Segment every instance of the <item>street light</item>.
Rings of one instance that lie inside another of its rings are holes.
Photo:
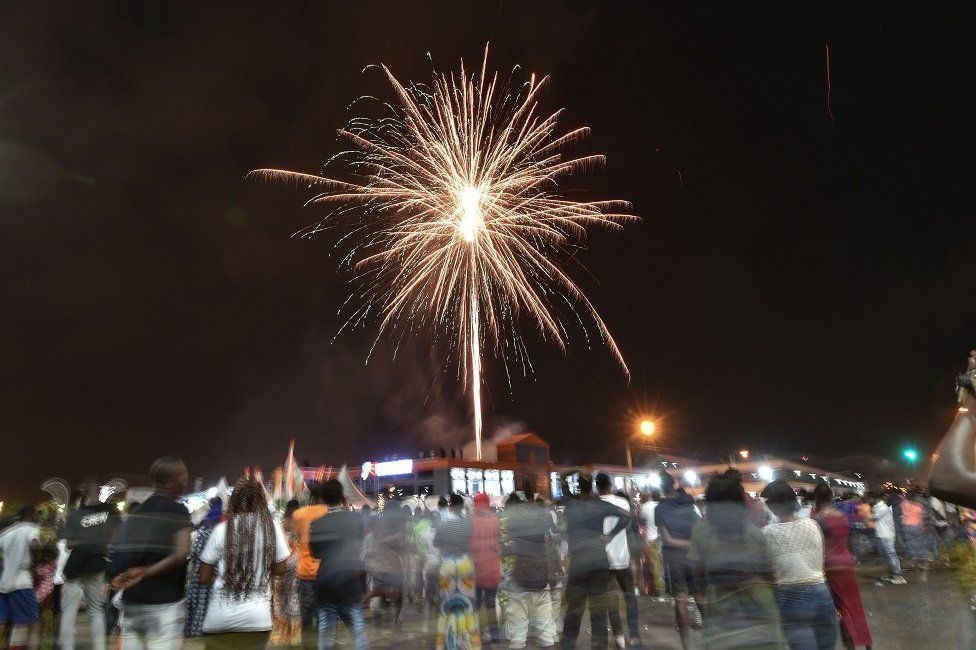
[[[750,451],[747,449],[743,449],[738,452],[740,457],[744,460],[747,460],[750,456]]]
[[[917,461],[918,457],[918,451],[913,448],[908,448],[903,451],[903,456],[908,462],[913,463]]]
[[[638,431],[645,439],[651,437],[656,430],[656,426],[653,420],[645,419],[639,422]],[[629,475],[627,484],[628,490],[630,494],[630,487],[633,474],[632,456],[630,443],[633,436],[628,436],[626,447],[626,456],[628,472]]]

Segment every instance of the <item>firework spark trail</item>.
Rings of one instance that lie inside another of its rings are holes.
[[[556,127],[561,110],[546,116],[539,111],[538,94],[548,79],[531,76],[518,92],[499,82],[498,74],[487,75],[487,47],[478,76],[465,72],[436,74],[431,85],[401,84],[386,66],[380,65],[398,101],[382,104],[389,113],[379,118],[353,118],[340,133],[354,148],[338,154],[362,180],[349,183],[322,176],[269,168],[250,172],[259,178],[295,182],[322,189],[307,202],[334,207],[328,216],[299,234],[311,236],[347,217],[353,222],[348,236],[353,248],[345,257],[361,286],[344,327],[358,327],[374,316],[379,320],[379,334],[400,328],[402,334],[424,329],[444,335],[464,383],[472,380],[477,457],[481,459],[481,354],[486,348],[502,359],[508,374],[508,353],[527,372],[532,365],[517,325],[523,315],[536,325],[539,335],[565,349],[569,336],[565,321],[569,316],[579,321],[585,334],[587,325],[575,305],[579,305],[626,373],[626,363],[596,309],[557,261],[581,247],[588,225],[617,229],[638,218],[622,211],[629,209],[627,201],[574,201],[560,196],[560,180],[604,163],[603,156],[566,157],[564,150],[590,133],[585,126],[557,136]]]

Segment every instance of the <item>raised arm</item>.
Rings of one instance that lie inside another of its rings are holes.
[[[956,416],[934,455],[929,478],[929,488],[931,493],[940,499],[970,508],[976,508],[976,400],[971,390],[963,390],[962,409]],[[972,350],[969,356],[967,370],[971,377],[976,367],[976,350]]]

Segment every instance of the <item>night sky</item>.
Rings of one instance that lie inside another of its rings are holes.
[[[365,366],[376,326],[337,337],[337,309],[350,290],[328,235],[304,241],[290,236],[325,213],[302,205],[306,192],[244,181],[248,170],[271,166],[315,172],[342,147],[335,134],[351,115],[345,107],[359,95],[392,96],[380,75],[362,68],[383,61],[402,79],[428,80],[433,68],[453,69],[461,58],[475,64],[490,39],[492,67],[551,75],[544,108],[566,107],[562,128],[590,125],[594,133],[579,151],[607,154],[607,168],[581,179],[587,197],[630,199],[642,221],[620,234],[594,232],[581,259],[592,274],[577,277],[616,337],[634,375],[630,385],[605,348],[587,348],[582,332],[571,332],[569,356],[530,338],[536,373],[508,387],[499,361],[487,360],[490,427],[530,428],[551,441],[555,461],[623,461],[623,445],[638,413],[658,417],[662,445],[715,459],[739,447],[787,455],[805,453],[828,469],[846,469],[855,455],[894,457],[905,443],[930,453],[953,414],[951,379],[976,341],[971,240],[974,198],[973,113],[976,7],[965,3],[805,3],[508,2],[293,2],[243,10],[239,4],[174,2],[6,3],[0,19],[0,497],[36,497],[41,480],[59,475],[74,483],[90,472],[142,481],[152,458],[169,452],[186,457],[193,477],[234,477],[249,463],[272,469],[296,438],[298,459],[335,465],[461,443],[468,434],[468,401],[423,336],[399,351],[384,340]],[[830,45],[833,125],[827,109],[825,45]]]

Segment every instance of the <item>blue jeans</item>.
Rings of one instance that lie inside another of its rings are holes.
[[[362,606],[359,602],[346,605],[325,604],[318,607],[318,650],[332,650],[335,644],[336,629],[337,619],[341,619],[349,631],[353,643],[353,647],[357,650],[368,650],[369,646]]]
[[[779,606],[783,628],[790,650],[833,650],[836,645],[838,633],[838,625],[835,606],[830,593],[825,583],[816,584],[775,587],[774,592],[776,601]]]
[[[894,539],[875,537],[875,543],[879,554],[888,561],[890,571],[892,575],[901,575],[902,571],[899,559],[895,549]]]

